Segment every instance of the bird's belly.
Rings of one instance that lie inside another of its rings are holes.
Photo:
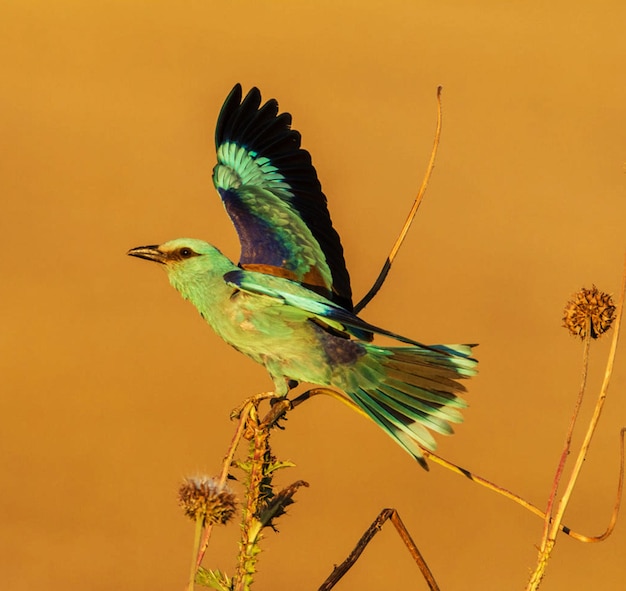
[[[251,311],[239,307],[221,318],[227,321],[218,323],[212,327],[220,337],[236,349],[266,367],[274,378],[281,377],[322,385],[331,385],[332,369],[324,349],[320,344],[319,328],[306,319],[286,319],[270,308]]]

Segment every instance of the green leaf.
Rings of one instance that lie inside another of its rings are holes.
[[[224,573],[218,570],[211,570],[199,567],[195,578],[195,582],[200,585],[214,589],[218,591],[232,591],[232,580]]]
[[[275,461],[277,462],[269,463],[265,471],[267,475],[277,470],[290,467],[296,467],[296,464],[290,461]]]

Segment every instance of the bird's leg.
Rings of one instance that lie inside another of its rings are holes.
[[[284,419],[287,412],[293,409],[292,401],[286,397],[279,398],[275,398],[270,400],[271,407],[269,411],[262,420],[262,424],[264,428],[276,427],[280,429],[285,429],[278,422],[279,420]]]
[[[262,425],[266,428],[276,427],[283,430],[283,427],[277,422],[281,419],[285,418],[286,413],[293,408],[292,401],[287,396],[290,391],[299,385],[298,381],[282,377],[275,377],[274,380],[276,387],[276,396],[270,399],[270,410],[262,421]]]
[[[244,400],[243,403],[231,411],[231,420],[238,419],[247,405],[252,404],[254,408],[258,408],[259,403],[264,400],[269,399],[272,405],[285,398],[291,389],[295,388],[298,384],[298,382],[282,376],[276,375],[272,375],[275,387],[274,391],[258,393]]]
[[[246,399],[237,407],[232,410],[230,416],[231,420],[239,419],[242,413],[246,407],[250,404],[256,408],[260,402],[266,399],[276,398],[277,394],[274,392],[263,392],[254,395]]]

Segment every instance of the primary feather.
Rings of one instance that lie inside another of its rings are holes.
[[[432,433],[452,434],[452,423],[462,422],[460,410],[467,405],[461,396],[466,390],[460,380],[476,374],[476,360],[472,358],[470,345],[426,345],[365,322],[352,312],[350,284],[338,235],[333,228],[321,188],[308,153],[300,147],[300,134],[290,129],[291,117],[285,113],[279,115],[276,100],[261,105],[260,93],[255,88],[241,101],[241,88],[238,84],[229,95],[219,116],[216,133],[218,161],[213,180],[240,237],[242,248],[240,265],[236,265],[212,245],[196,239],[177,239],[158,246],[135,247],[128,254],[164,264],[171,284],[192,303],[220,337],[253,360],[264,365],[274,381],[276,395],[285,396],[293,380],[337,388],[426,468],[422,448],[433,450],[436,444]],[[392,338],[406,346],[383,347],[371,343],[374,334]]]
[[[278,103],[272,99],[261,106],[261,93],[254,87],[242,101],[242,89],[238,83],[227,97],[218,118],[215,137],[218,163],[213,172],[214,184],[235,227],[241,243],[240,265],[246,268],[260,269],[264,272],[292,278],[352,310],[352,293],[339,236],[332,226],[326,200],[308,152],[300,147],[300,134],[291,128],[291,115],[287,113],[278,114]]]

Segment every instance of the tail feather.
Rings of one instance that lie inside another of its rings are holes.
[[[388,361],[386,365],[388,375],[392,376],[396,375],[401,376],[397,379],[408,380],[413,386],[429,390],[438,390],[447,392],[451,390],[458,392],[466,392],[467,390],[464,384],[455,381],[457,375],[453,378],[440,376],[434,377],[429,377],[419,373],[419,369],[413,364],[398,360],[394,358]]]
[[[385,403],[389,407],[404,416],[413,420],[421,423],[428,428],[441,434],[448,435],[452,434],[453,430],[446,420],[449,420],[444,407],[434,408],[430,405],[410,396],[403,392],[387,385],[381,382],[376,389],[377,392],[386,395]],[[457,412],[458,417],[454,417],[456,423],[462,421],[462,416]]]
[[[430,449],[435,447],[436,443],[431,433],[421,423],[407,417],[386,404],[386,400],[383,399],[377,391],[369,391],[362,388],[360,388],[352,394],[362,406],[373,420],[385,429],[394,438],[400,440],[402,446],[406,446],[398,436],[402,433],[407,434],[418,451],[420,445]],[[419,455],[421,458],[421,451]]]
[[[367,414],[427,470],[427,465],[421,449],[435,450],[436,442],[430,431],[448,435],[453,433],[452,423],[460,423],[463,419],[458,409],[466,408],[467,404],[460,396],[466,389],[458,380],[475,375],[477,361],[471,357],[471,345],[438,345],[427,348],[417,347],[381,347],[364,343],[365,353],[350,370],[350,386],[343,389]]]
[[[464,422],[461,413],[455,408],[445,405],[434,407],[426,396],[424,390],[417,390],[411,389],[408,385],[395,382],[391,382],[389,385],[384,383],[379,384],[378,388],[390,397],[406,407],[418,409],[424,413],[443,419],[448,422],[459,423]],[[452,433],[449,426],[443,427],[446,435]],[[411,393],[406,393],[410,389]],[[466,402],[463,408],[467,406]]]
[[[397,361],[407,363],[414,367],[414,371],[419,375],[436,379],[446,378],[454,380],[462,376],[470,377],[476,374],[476,360],[470,357],[470,353],[461,352],[456,350],[459,346],[434,346],[429,349],[417,347],[401,347],[377,348],[393,352],[393,358]]]
[[[401,390],[411,395],[433,403],[459,408],[466,408],[467,404],[465,400],[459,396],[456,392],[466,392],[465,388],[461,385],[451,381],[451,385],[443,384],[430,381],[420,380],[418,376],[404,372],[398,371],[394,368],[386,370],[386,378],[385,382],[396,387],[401,384]]]

